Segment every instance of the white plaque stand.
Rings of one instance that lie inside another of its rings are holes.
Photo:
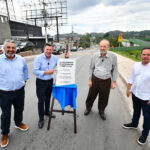
[[[71,58],[65,59],[66,58],[62,58],[58,59],[57,67],[56,82],[56,86],[64,85],[75,84],[75,73],[76,63],[75,59],[69,59]]]

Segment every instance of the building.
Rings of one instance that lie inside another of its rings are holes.
[[[0,44],[2,44],[5,39],[10,39],[11,37],[11,32],[9,24],[8,17],[3,15],[0,15]]]
[[[28,40],[34,43],[37,48],[43,48],[43,47],[45,43],[45,37],[42,36],[42,28],[38,26],[32,25],[25,23],[16,21],[8,20],[8,17],[6,16],[0,15],[0,44],[2,44],[5,40],[6,39],[13,39],[17,41],[24,41]],[[51,42],[53,42],[53,38],[48,37],[48,41]]]

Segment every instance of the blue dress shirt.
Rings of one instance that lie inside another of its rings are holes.
[[[25,85],[25,81],[29,78],[28,72],[28,68],[26,63],[23,57],[19,56],[20,55],[15,55],[14,59],[13,60],[9,60],[6,56],[7,55],[3,54],[1,55],[0,56],[0,90],[9,91],[15,90],[19,89]]]
[[[46,74],[45,76],[44,71],[46,71],[51,69],[55,69],[55,68],[57,65],[57,57],[53,55],[51,55],[50,59],[47,59],[44,53],[41,54],[35,58],[33,68],[33,73],[38,79],[45,80],[49,80],[53,78],[53,75],[51,74]]]

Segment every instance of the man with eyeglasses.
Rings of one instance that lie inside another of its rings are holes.
[[[53,75],[55,68],[57,64],[57,57],[52,54],[53,52],[53,45],[46,43],[44,47],[44,53],[41,54],[37,57],[36,57],[34,61],[33,72],[36,77],[36,92],[38,99],[38,109],[39,119],[38,126],[40,129],[43,128],[44,122],[44,115],[49,116],[50,114],[49,107],[50,109],[50,102],[52,90],[53,82]],[[51,117],[55,118],[56,117],[53,113]]]
[[[132,69],[130,77],[128,83],[126,93],[127,97],[131,96],[130,95],[130,93],[132,93],[133,109],[133,113],[132,122],[123,125],[123,128],[128,129],[137,129],[138,126],[141,113],[141,109],[143,112],[144,121],[143,126],[143,130],[141,135],[138,140],[137,139],[138,144],[143,145],[147,142],[147,138],[149,134],[150,126],[150,47],[145,47],[147,48],[143,48],[141,52],[141,62],[139,62],[135,63]]]
[[[17,55],[16,54],[16,45],[15,41],[11,40],[6,40],[4,43],[4,54],[0,55],[0,106],[2,111],[1,118],[1,131],[2,129],[1,147],[5,147],[8,145],[9,139],[8,140],[10,130],[11,116],[11,110],[12,104],[14,107],[14,115],[15,127],[21,130],[22,131],[26,131],[28,130],[28,126],[22,122],[23,118],[24,103],[25,93],[24,89],[25,83],[29,77],[28,74],[28,70],[27,65],[25,61],[21,56]]]

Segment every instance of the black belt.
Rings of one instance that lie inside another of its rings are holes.
[[[0,91],[1,92],[10,93],[14,93],[19,91],[23,89],[24,87],[25,86],[22,87],[19,89],[9,91],[1,90]]]
[[[93,73],[93,77],[100,81],[106,81],[111,80],[111,78],[103,79],[97,78]]]
[[[45,82],[49,82],[49,81],[53,80],[53,78],[49,80],[44,80],[36,78],[38,79],[35,80]]]

